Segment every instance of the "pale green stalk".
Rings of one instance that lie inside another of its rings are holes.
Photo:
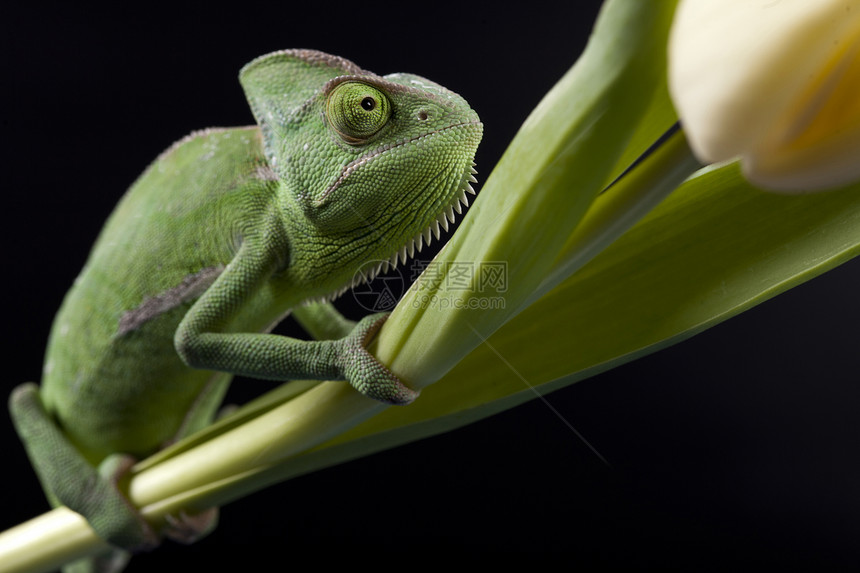
[[[8,530],[0,534],[0,572],[33,573],[56,570],[66,563],[94,552],[107,549],[108,545],[97,536],[82,516],[64,507],[60,507]]]

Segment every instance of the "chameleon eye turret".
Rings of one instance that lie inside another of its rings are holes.
[[[356,144],[363,143],[383,128],[391,115],[391,107],[388,97],[381,91],[368,84],[354,81],[350,81],[336,85],[328,96],[326,104],[326,117],[333,130],[347,143]]]

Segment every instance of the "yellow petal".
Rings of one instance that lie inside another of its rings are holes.
[[[764,188],[792,192],[835,187],[860,178],[860,61],[860,0],[684,0],[678,7],[669,44],[669,87],[694,152],[704,162],[715,162],[740,157],[745,176]]]

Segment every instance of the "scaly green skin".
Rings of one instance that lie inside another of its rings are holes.
[[[464,197],[482,128],[477,116],[460,96],[420,77],[403,74],[378,77],[343,59],[312,51],[284,51],[261,57],[244,67],[239,77],[260,127],[206,130],[187,137],[159,156],[118,204],[56,318],[47,352],[41,389],[29,383],[16,389],[9,401],[14,420],[50,500],[81,512],[100,535],[115,545],[130,549],[153,546],[158,539],[110,483],[128,467],[128,456],[143,457],[211,422],[233,373],[276,380],[303,378],[345,380],[370,397],[392,403],[409,403],[416,395],[363,348],[385,318],[375,314],[355,326],[344,320],[329,328],[318,322],[332,313],[327,306],[308,307],[295,314],[312,331],[346,336],[333,340],[303,341],[264,333],[295,307],[308,300],[325,300],[351,286],[356,272],[370,261],[389,260],[424,235]],[[104,479],[93,478],[98,466]]]

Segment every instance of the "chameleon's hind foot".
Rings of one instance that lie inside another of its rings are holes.
[[[159,533],[179,543],[190,544],[204,537],[213,531],[218,521],[218,508],[211,508],[198,513],[188,513],[183,511],[176,515],[167,515],[166,524]],[[130,535],[122,537],[115,533],[107,540],[115,546],[135,552],[152,550],[160,544],[160,537],[150,525],[135,511],[135,523],[129,523]],[[99,466],[99,474],[117,489],[117,484],[128,472],[136,461],[133,457],[121,454],[117,454],[108,457]]]
[[[177,515],[167,515],[167,524],[163,531],[164,535],[177,542],[185,544],[191,544],[201,539],[213,531],[217,525],[219,512],[218,508],[212,508],[198,513],[191,514],[183,512]]]
[[[127,454],[112,454],[100,463],[97,471],[104,483],[93,487],[101,492],[109,492],[101,495],[101,506],[97,514],[91,510],[84,514],[98,534],[112,545],[133,552],[152,550],[160,544],[159,536],[121,492],[118,484],[128,473],[137,460]],[[79,505],[77,501],[72,503]]]
[[[109,456],[96,469],[76,450],[45,409],[36,384],[24,384],[15,389],[10,398],[10,410],[13,421],[52,505],[64,505],[84,516],[99,536],[110,544],[133,552],[151,549],[158,545],[158,536],[121,491],[118,484],[135,462],[130,456],[119,454]]]

